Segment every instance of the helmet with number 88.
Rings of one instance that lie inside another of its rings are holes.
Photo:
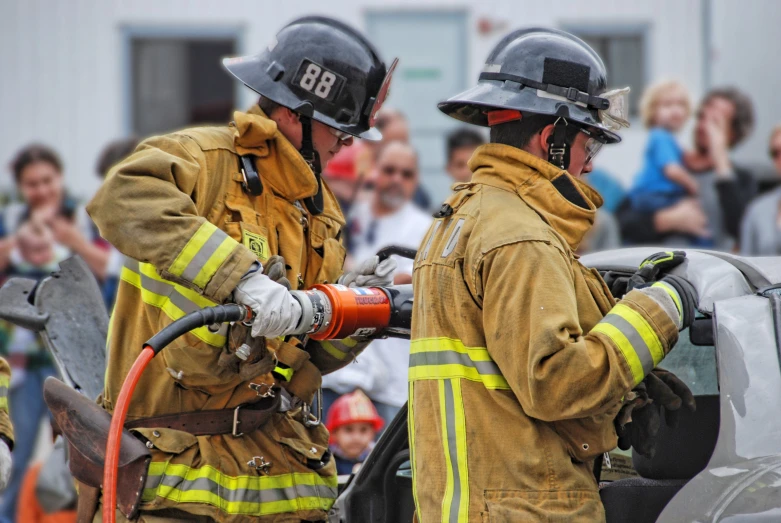
[[[336,20],[324,17],[309,16],[292,21],[280,31],[268,49],[258,55],[225,59],[222,64],[233,75],[251,89],[274,102],[348,134],[370,140],[380,140],[381,134],[373,127],[376,114],[387,95],[392,73],[397,60],[388,69],[370,42],[354,29]]]

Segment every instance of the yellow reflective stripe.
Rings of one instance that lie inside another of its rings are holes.
[[[656,259],[651,259],[643,261],[639,267],[640,268],[651,264],[655,265],[663,262],[672,260],[674,257],[674,253],[671,251],[663,251],[668,256],[662,258]]]
[[[121,272],[120,279],[140,290],[142,301],[147,304],[160,309],[172,320],[176,321],[187,314],[171,300],[169,296],[158,294],[144,287],[141,280],[141,274],[135,272],[127,267],[123,267]],[[225,345],[226,341],[226,336],[219,333],[211,332],[208,327],[203,326],[189,332],[202,341],[210,345],[217,347],[221,347]],[[194,303],[202,308],[216,304],[200,296],[201,299]],[[189,290],[161,279],[158,280],[172,286],[172,290],[178,291]],[[208,305],[200,305],[204,300],[210,303]]]
[[[180,464],[171,464],[167,462],[152,462],[149,467],[147,486],[144,490],[142,500],[148,502],[157,497],[168,499],[181,503],[203,503],[212,505],[229,514],[264,515],[316,509],[329,511],[336,497],[338,485],[336,476],[323,477],[316,473],[296,473],[273,476],[229,476],[208,465],[196,469]]]
[[[613,325],[606,323],[599,323],[592,329],[591,333],[601,333],[608,337],[618,348],[629,365],[632,374],[634,385],[639,384],[644,379],[645,375],[641,361],[623,332]]]
[[[219,268],[238,244],[238,242],[227,236],[215,251],[209,258],[193,281],[194,284],[201,288],[205,288],[208,283]]]
[[[354,348],[358,343],[358,341],[349,337],[341,340],[334,340],[330,341],[326,340],[320,341],[320,344],[327,353],[338,360],[343,360],[348,356],[352,354],[352,351],[346,351],[342,350],[335,344],[343,345],[345,348],[350,349]]]
[[[433,379],[438,380],[457,378],[466,379],[471,381],[480,382],[488,389],[509,390],[511,389],[506,379],[500,375],[482,375],[474,368],[456,364],[450,364],[446,365],[438,365],[411,367],[409,373],[409,380],[412,381]]]
[[[445,404],[446,400],[445,381],[438,381],[439,394],[440,420],[442,431],[441,439],[443,444],[446,474],[446,482],[441,511],[442,516],[441,521],[444,523],[449,523],[450,508],[452,504],[455,487],[454,483],[453,462],[451,458],[450,444],[447,431],[447,414]]]
[[[5,375],[0,375],[0,393],[5,392],[1,390],[3,389],[1,388],[5,388],[7,389],[10,385],[10,380],[9,376]]]
[[[440,410],[443,447],[446,465],[446,484],[442,507],[442,523],[468,523],[468,511],[469,493],[465,419],[461,383],[459,379],[439,381]]]
[[[410,381],[433,379],[437,380],[459,378],[483,383],[486,388],[500,390],[510,390],[509,384],[484,347],[466,347],[460,340],[444,337],[436,338],[422,338],[411,341],[409,376]]]
[[[193,290],[165,279],[160,276],[153,265],[146,263],[139,263],[139,269],[142,274],[152,279],[170,286],[180,294],[201,308],[210,307],[218,304]]]
[[[460,380],[453,380],[454,416],[454,421],[456,441],[456,452],[458,465],[460,486],[459,490],[460,494],[458,508],[458,523],[468,523],[469,488],[467,458],[467,443],[465,414]]]
[[[295,371],[291,368],[283,368],[278,366],[273,369],[273,373],[274,372],[284,377],[287,382],[288,380],[288,382],[292,379],[294,372]]]
[[[653,284],[652,287],[657,287],[661,288],[667,292],[674,302],[678,311],[680,317],[682,317],[683,313],[681,301],[677,291],[671,286],[664,282],[660,281]]]
[[[0,410],[8,410],[8,400],[7,396],[2,396],[4,397],[0,397]]]
[[[217,229],[215,225],[205,220],[204,222],[188,241],[182,250],[169,268],[169,272],[177,276],[181,276],[186,268],[211,236]]]
[[[661,343],[656,333],[649,323],[640,313],[628,306],[618,303],[610,312],[610,314],[618,314],[632,325],[637,331],[647,346],[653,359],[654,366],[658,365],[664,358],[665,354]]]
[[[410,460],[412,472],[412,487],[414,503],[416,507],[420,506],[418,496],[418,484],[417,480],[418,476],[416,469],[415,450],[415,433],[414,410],[414,385],[411,381],[409,384],[408,401],[408,439],[410,455]]]

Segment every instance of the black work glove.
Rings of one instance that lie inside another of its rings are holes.
[[[651,459],[655,452],[656,439],[660,426],[660,419],[659,408],[652,403],[647,394],[645,384],[641,383],[632,391],[628,393],[627,398],[631,395],[638,394],[634,398],[626,400],[615,421],[615,427],[618,438],[618,447],[623,450],[634,448],[636,452]]]
[[[673,373],[656,367],[644,380],[648,396],[656,406],[664,409],[666,425],[672,428],[677,427],[680,410],[682,406],[691,412],[696,412],[696,404],[694,396],[688,386]]]
[[[272,280],[279,284],[284,286],[289,290],[291,290],[291,284],[286,275],[286,266],[284,258],[280,255],[272,255],[263,266],[263,274],[267,275]]]
[[[661,414],[664,410],[665,424],[671,428],[677,426],[681,406],[693,413],[696,409],[696,403],[690,389],[674,374],[663,369],[654,369],[637,387],[630,392],[614,422],[618,438],[618,447],[625,451],[631,447],[640,454],[649,459],[654,456],[658,433],[661,423]]]
[[[681,325],[679,330],[683,330],[691,326],[696,316],[696,308],[698,304],[698,293],[691,283],[681,277],[671,274],[667,274],[660,280],[663,284],[667,284],[675,290],[679,298],[680,303],[676,302],[676,306],[679,310],[681,318]]]
[[[635,288],[658,281],[660,276],[666,273],[673,268],[683,263],[687,254],[683,251],[664,251],[652,255],[646,258],[641,264],[636,272],[628,279],[626,291],[627,293]]]

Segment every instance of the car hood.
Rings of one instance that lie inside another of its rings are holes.
[[[714,302],[755,293],[757,289],[781,283],[781,257],[773,258],[747,258],[720,252],[689,249],[681,249],[687,252],[687,260],[670,272],[688,279],[697,290],[700,302],[698,308],[703,312],[712,313]],[[593,253],[582,257],[581,261],[584,265],[602,270],[610,268],[635,270],[645,258],[657,252],[670,249],[661,247],[638,247]]]

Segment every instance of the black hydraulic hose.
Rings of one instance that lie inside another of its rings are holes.
[[[251,318],[253,312],[248,307],[238,304],[223,304],[194,311],[175,321],[156,334],[146,342],[145,346],[152,348],[156,356],[164,348],[180,336],[199,327],[222,323],[247,320]]]
[[[383,261],[388,258],[392,255],[397,255],[409,259],[415,259],[417,252],[417,250],[409,248],[393,245],[384,248],[378,251],[377,255],[380,261]]]

